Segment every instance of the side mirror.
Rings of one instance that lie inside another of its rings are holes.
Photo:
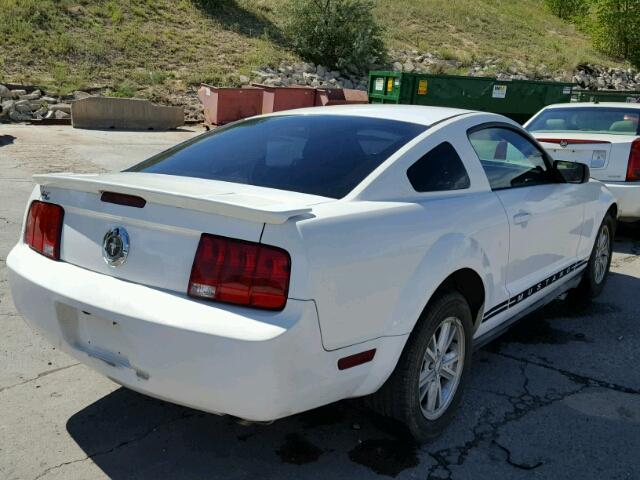
[[[557,172],[559,177],[566,183],[579,184],[588,182],[590,177],[590,171],[588,166],[582,163],[567,161],[557,160],[553,162],[553,169]]]

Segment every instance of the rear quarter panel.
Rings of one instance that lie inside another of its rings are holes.
[[[504,272],[508,251],[508,231],[504,211],[491,191],[429,199],[423,202],[339,202],[331,208],[331,213],[321,211],[329,206],[315,208],[316,217],[280,226],[266,225],[262,242],[280,245],[289,250],[292,256],[291,298],[316,300],[324,346],[328,351],[380,337],[408,334],[433,293],[444,279],[459,268],[471,268],[482,276],[489,303],[504,296]]]

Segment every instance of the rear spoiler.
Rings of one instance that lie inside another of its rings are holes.
[[[294,207],[267,197],[230,192],[193,194],[182,191],[174,186],[172,180],[165,180],[166,190],[163,185],[145,186],[146,181],[137,185],[128,178],[114,178],[120,175],[107,175],[59,173],[33,175],[34,182],[44,187],[51,187],[69,190],[100,194],[107,191],[116,193],[140,196],[148,202],[231,217],[256,222],[272,224],[282,224],[291,218],[310,212],[310,207]]]

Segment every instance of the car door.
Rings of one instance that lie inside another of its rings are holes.
[[[563,183],[552,171],[550,160],[536,144],[516,127],[506,124],[480,126],[470,131],[468,137],[482,164],[492,189],[506,211],[509,222],[509,251],[506,277],[507,287],[510,297],[509,308],[514,313],[530,304],[543,295],[542,291],[555,281],[562,281],[565,270],[577,262],[577,253],[583,229],[585,204],[580,184]]]

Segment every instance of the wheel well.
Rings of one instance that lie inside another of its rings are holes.
[[[483,282],[480,276],[474,270],[467,268],[458,270],[448,276],[434,292],[434,296],[439,293],[446,290],[456,290],[464,296],[470,306],[473,321],[475,321],[479,312],[485,301],[485,291]]]
[[[616,203],[613,203],[609,208],[607,212],[607,214],[611,214],[614,220],[617,220],[618,208]]]

